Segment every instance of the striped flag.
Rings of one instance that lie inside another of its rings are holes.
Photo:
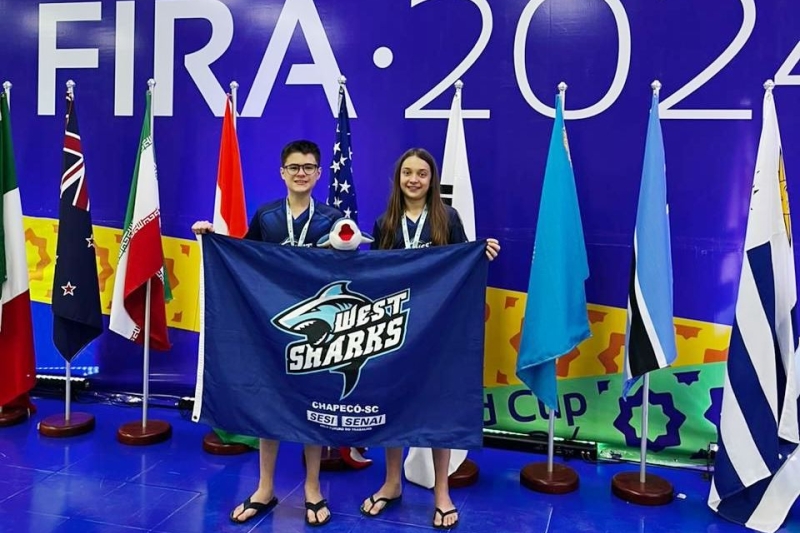
[[[353,177],[353,156],[349,118],[347,106],[347,94],[342,85],[339,94],[339,112],[336,124],[336,130],[331,169],[327,204],[334,207],[343,213],[346,217],[358,222],[358,211],[356,193]]]
[[[68,94],[66,99],[67,115],[63,154],[63,169],[60,190],[59,217],[56,263],[52,291],[53,333],[54,344],[65,359],[70,361],[103,331],[103,324],[92,222],[90,211],[89,191],[75,105],[72,95]]]
[[[0,406],[8,405],[32,389],[36,382],[34,344],[22,209],[16,174],[7,94],[0,90]]]
[[[220,146],[213,223],[215,233],[237,237],[243,237],[247,232],[248,226],[239,147],[233,116],[233,103],[230,95],[226,95],[226,102]]]
[[[666,187],[665,155],[658,108],[659,98],[656,92],[652,97],[645,147],[644,162],[638,202],[628,300],[623,396],[627,396],[628,392],[640,377],[649,372],[671,365],[676,356],[676,348],[673,318],[673,282],[669,220]]]
[[[461,109],[461,89],[457,88],[452,101],[446,137],[441,176],[441,195],[444,202],[457,210],[460,216],[468,240],[472,241],[476,239],[474,204],[463,121]]]
[[[762,130],[758,150],[745,241],[743,262],[729,351],[719,427],[718,449],[708,505],[722,517],[762,532],[774,532],[780,527],[800,492],[800,473],[798,401],[798,381],[796,370],[798,343],[796,306],[797,294],[788,198],[778,123],[772,91],[768,88],[764,97]]]
[[[142,345],[145,316],[147,282],[151,281],[150,324],[150,338],[152,349],[165,350],[170,348],[167,327],[165,302],[169,294],[169,283],[166,274],[161,238],[159,194],[153,140],[151,133],[151,98],[149,90],[146,99],[146,106],[134,174],[132,181],[115,279],[109,329]]]

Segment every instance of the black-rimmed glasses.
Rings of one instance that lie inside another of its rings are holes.
[[[290,175],[295,175],[299,173],[300,169],[302,169],[306,175],[312,174],[319,168],[319,165],[313,164],[305,164],[301,165],[297,164],[292,164],[281,167]]]

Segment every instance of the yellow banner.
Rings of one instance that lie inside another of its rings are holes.
[[[515,370],[526,299],[526,293],[491,288],[487,290],[484,384],[488,387],[521,384],[515,374]],[[620,372],[623,364],[626,309],[589,304],[588,309],[592,334],[577,350],[560,358],[557,365],[558,378],[572,378],[616,374]],[[167,316],[170,327],[199,332],[198,296],[200,257],[198,243],[194,240],[164,237],[163,244],[174,299],[167,306]],[[25,227],[32,300],[50,304],[53,278],[58,221],[54,219],[25,217]],[[675,367],[726,361],[731,327],[711,323],[677,318],[675,322],[678,356]],[[109,313],[121,233],[120,229],[95,226],[94,233],[103,311]]]

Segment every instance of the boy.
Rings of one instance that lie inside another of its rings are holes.
[[[291,246],[313,246],[320,238],[329,233],[334,222],[344,215],[333,207],[314,202],[311,193],[320,176],[320,149],[314,142],[299,140],[288,144],[282,149],[280,174],[287,187],[287,196],[261,206],[251,220],[245,239],[255,240]],[[237,523],[243,523],[274,508],[278,501],[274,493],[274,474],[279,442],[273,440],[259,439],[260,480],[256,491],[230,514],[231,520]],[[304,449],[306,466],[305,496],[306,506],[306,522],[310,525],[322,525],[330,521],[331,515],[326,502],[321,493],[319,478],[322,446],[306,445]],[[207,221],[198,221],[191,228],[195,234],[214,232],[212,224]]]

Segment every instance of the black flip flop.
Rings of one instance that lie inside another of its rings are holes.
[[[435,508],[433,519],[433,527],[437,529],[441,529],[445,530],[454,528],[458,525],[459,521],[458,519],[452,524],[448,526],[444,524],[444,518],[448,515],[455,513],[457,513],[457,509],[455,508],[444,513],[440,508]],[[441,516],[441,524],[437,525],[435,519],[437,514]]]
[[[244,507],[241,513],[236,516],[241,516],[246,510],[251,509],[255,510],[255,513],[243,520],[236,519],[231,511],[230,517],[231,521],[237,524],[243,524],[260,515],[268,512],[274,508],[278,503],[278,498],[274,496],[268,503],[252,502],[249,496],[242,504]]]
[[[317,522],[311,522],[306,511],[305,516],[305,521],[307,525],[314,527],[322,526],[328,523],[332,516],[329,509],[329,514],[325,520],[319,522],[318,512],[323,509],[328,507],[327,505],[327,501],[324,499],[316,503],[305,501],[305,507],[307,511],[312,511]]]
[[[400,496],[393,498],[389,498],[383,497],[377,498],[373,495],[369,497],[369,499],[371,506],[369,511],[364,508],[363,503],[360,509],[361,513],[366,516],[371,518],[377,517],[385,511],[388,506],[401,500],[402,494]],[[372,515],[371,511],[377,503],[381,503],[382,501],[384,504],[380,510],[376,513]]]

